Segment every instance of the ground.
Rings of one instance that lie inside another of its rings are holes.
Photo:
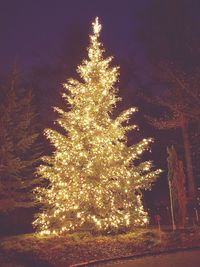
[[[196,247],[200,246],[200,228],[196,227],[182,230],[177,230],[173,232],[169,230],[161,231],[154,229],[147,228],[141,229],[137,229],[131,233],[116,235],[94,236],[87,232],[78,233],[57,237],[58,236],[43,237],[38,234],[30,234],[7,237],[1,238],[0,243],[0,267],[56,267],[66,267],[76,263],[85,262],[102,259],[114,258],[137,254],[181,248],[190,247]]]

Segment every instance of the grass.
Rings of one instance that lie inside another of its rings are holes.
[[[100,259],[112,258],[147,252],[169,249],[170,248],[200,246],[200,229],[194,229],[171,232],[164,231],[160,232],[155,229],[138,229],[133,232],[125,234],[101,236],[92,236],[90,233],[86,232],[70,234],[62,236],[52,236],[46,237],[35,234],[28,234],[3,238],[0,241],[0,266],[5,267],[56,267],[66,267],[72,264]]]

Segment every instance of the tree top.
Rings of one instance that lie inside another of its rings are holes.
[[[102,28],[102,26],[99,22],[99,19],[100,18],[96,17],[94,22],[92,23],[93,29],[93,31],[95,35],[99,35],[100,32]]]

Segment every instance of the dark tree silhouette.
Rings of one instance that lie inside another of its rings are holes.
[[[23,90],[18,80],[18,75],[15,67],[6,85],[1,85],[1,94],[0,111],[1,115],[0,120],[0,209],[5,209],[23,206],[33,205],[32,193],[31,191],[35,184],[37,184],[37,179],[33,176],[34,169],[41,156],[40,146],[36,142],[39,135],[36,114],[33,105],[33,96],[31,90]]]

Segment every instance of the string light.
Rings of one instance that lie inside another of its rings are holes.
[[[43,210],[38,215],[33,224],[43,234],[47,235],[64,233],[84,229],[95,231],[108,231],[121,228],[126,229],[139,225],[146,225],[148,221],[148,215],[143,209],[140,190],[150,188],[152,183],[159,174],[160,170],[151,171],[152,163],[147,161],[135,166],[132,162],[140,157],[141,153],[147,149],[152,140],[151,138],[144,139],[137,144],[127,147],[127,131],[138,129],[136,125],[127,126],[128,119],[138,109],[132,108],[125,111],[114,120],[109,116],[120,99],[114,86],[118,79],[119,68],[110,66],[113,57],[103,58],[104,49],[98,39],[102,28],[97,17],[93,25],[93,33],[90,37],[90,44],[88,50],[88,59],[83,61],[77,70],[81,78],[82,82],[70,78],[64,86],[63,98],[72,107],[68,112],[56,107],[55,111],[59,113],[58,124],[66,131],[65,135],[51,129],[45,129],[45,135],[55,147],[55,152],[51,155],[43,158],[43,164],[38,169],[38,173],[41,177],[49,180],[49,186],[45,188],[36,188],[35,193],[37,199],[43,206]]]

